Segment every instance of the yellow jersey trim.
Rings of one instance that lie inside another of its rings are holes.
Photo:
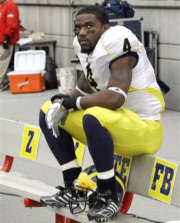
[[[136,52],[138,52],[140,47],[140,43],[137,37],[137,47]]]
[[[147,88],[141,89],[135,88],[131,86],[132,87],[130,87],[128,92],[132,92],[139,91],[151,94],[152,95],[155,97],[160,101],[162,108],[161,112],[163,112],[165,108],[165,102],[162,94],[160,90],[153,88]]]
[[[102,39],[100,39],[100,42],[102,46],[107,52],[111,57],[113,61],[114,57],[111,52],[103,43]]]
[[[51,101],[49,100],[47,101],[41,106],[41,110],[42,110],[44,114],[48,114],[47,113],[49,109],[50,104],[51,106]]]

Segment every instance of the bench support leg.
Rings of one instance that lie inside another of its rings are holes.
[[[133,198],[134,194],[131,192],[126,192],[123,200],[122,203],[120,210],[120,211],[122,214],[126,214],[128,211],[131,205]]]
[[[27,207],[43,207],[44,205],[39,202],[26,198],[24,200],[24,206]],[[78,222],[74,220],[69,218],[65,218],[64,216],[57,214],[56,215],[56,223],[78,223]]]
[[[43,207],[44,205],[39,202],[26,198],[24,200],[24,206],[27,207]]]
[[[65,223],[80,223],[72,219],[66,218],[66,219]]]
[[[65,223],[65,217],[61,215],[57,214],[56,215],[56,223]]]
[[[3,166],[0,170],[5,172],[9,172],[11,169],[13,162],[14,158],[10,156],[6,155],[5,158]]]

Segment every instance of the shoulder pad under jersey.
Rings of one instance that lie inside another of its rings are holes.
[[[118,26],[120,25],[112,27],[105,32],[101,37],[101,38],[98,42],[99,47],[96,47],[96,50],[98,51],[102,49],[103,48],[104,53],[106,53],[110,55],[112,60],[123,55],[128,53],[129,52],[133,52],[137,53],[139,48],[140,43],[141,44],[135,35],[130,30],[123,26]],[[100,52],[95,52],[99,54]]]

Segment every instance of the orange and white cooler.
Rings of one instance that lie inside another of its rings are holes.
[[[8,74],[10,83],[10,89],[11,93],[24,93],[39,92],[44,90],[45,88],[45,81],[44,77],[46,61],[46,54],[44,50],[28,50],[26,51],[20,51],[15,53],[14,64],[14,71],[10,71]]]

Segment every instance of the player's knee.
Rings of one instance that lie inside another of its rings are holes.
[[[103,122],[104,118],[102,114],[103,114],[103,109],[102,107],[94,106],[96,107],[91,107],[85,110],[84,114],[84,118],[86,115],[87,117],[85,118],[86,121],[84,122],[88,123],[86,122],[92,122],[90,121],[89,121],[88,116],[88,115],[95,118],[97,121],[98,119],[98,121],[103,127],[104,123],[103,125],[104,121]],[[88,119],[87,121],[86,118],[87,119]]]
[[[96,126],[100,124],[98,120],[93,115],[87,114],[85,116],[84,114],[83,121],[83,127],[86,132],[90,130],[90,131],[94,131],[96,128]]]
[[[51,104],[51,101],[49,100],[45,102],[41,107],[41,111],[45,114],[47,114],[48,111]]]
[[[88,126],[91,126],[91,122],[94,117],[92,115],[86,114],[88,115],[84,115],[83,118],[83,126],[84,128],[88,128]]]

